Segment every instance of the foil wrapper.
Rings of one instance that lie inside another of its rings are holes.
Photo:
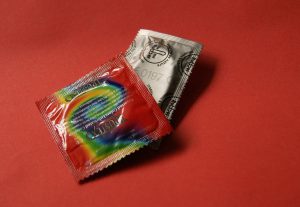
[[[166,117],[170,120],[172,119],[174,112],[194,66],[202,48],[202,45],[196,42],[178,37],[149,30],[141,29],[136,36],[126,53],[126,57],[128,61],[145,84],[164,113]]]

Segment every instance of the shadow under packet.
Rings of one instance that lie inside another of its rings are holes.
[[[135,38],[126,52],[126,58],[139,76],[143,81],[164,113],[167,118],[171,121],[175,110],[187,82],[197,59],[202,49],[202,45],[196,42],[178,37],[145,29],[140,29]],[[160,141],[151,143],[150,147],[153,149],[159,149]]]
[[[168,121],[146,87],[130,66],[122,54],[109,61],[70,85],[41,100],[36,102],[38,108],[54,140],[76,180],[79,181],[105,168],[137,150],[149,144],[154,140],[157,140],[172,132],[172,128]]]

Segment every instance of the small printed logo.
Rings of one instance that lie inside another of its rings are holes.
[[[198,55],[194,53],[190,52],[188,52],[181,56],[178,61],[179,71],[181,74],[181,75],[185,74],[185,75],[189,76],[194,65],[197,59]]]
[[[175,96],[174,97],[171,93],[170,95],[166,95],[159,103],[159,104],[161,108],[164,112],[164,113],[168,119],[171,119],[173,112],[174,111],[177,104],[179,100],[179,97]]]
[[[145,46],[142,52],[142,58],[146,61],[153,64],[159,64],[158,67],[166,62],[167,62],[171,55],[172,51],[170,46],[165,44],[161,42],[153,42],[151,41]]]

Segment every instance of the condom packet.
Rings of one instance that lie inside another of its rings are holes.
[[[143,83],[133,70],[126,60],[123,55],[119,55],[78,80],[72,84],[39,101],[36,102],[37,106],[64,158],[72,173],[77,181],[81,180],[105,168],[126,156],[171,132],[172,128],[161,110]]]
[[[145,84],[168,119],[171,120],[177,104],[178,103],[196,61],[202,49],[202,45],[196,42],[166,34],[161,33],[149,30],[140,29],[126,53],[126,57],[128,61]],[[152,144],[153,148],[158,148],[157,142],[156,145]]]

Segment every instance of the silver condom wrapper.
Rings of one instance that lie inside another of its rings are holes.
[[[128,61],[148,88],[156,101],[169,120],[171,120],[177,104],[180,98],[197,59],[202,48],[202,45],[196,42],[173,36],[149,30],[141,29],[130,46],[126,53],[126,57]]]

